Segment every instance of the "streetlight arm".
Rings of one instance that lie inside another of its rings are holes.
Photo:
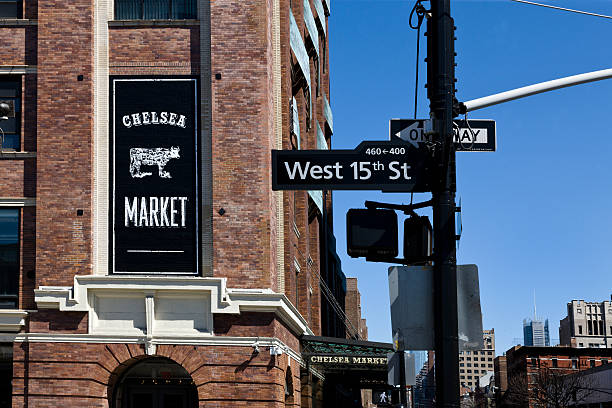
[[[612,69],[606,69],[557,79],[523,87],[492,95],[464,102],[461,107],[461,113],[469,112],[521,98],[566,87],[597,81],[612,78]]]

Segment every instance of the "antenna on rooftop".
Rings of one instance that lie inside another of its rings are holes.
[[[536,299],[536,291],[534,287],[534,321],[537,321],[537,316]]]
[[[539,3],[532,2],[524,0],[510,0],[512,1],[527,4],[550,8],[558,10],[573,12],[575,13],[588,15],[592,16],[605,18],[610,19],[612,19],[612,16],[605,15],[593,13],[577,10],[555,6]]]

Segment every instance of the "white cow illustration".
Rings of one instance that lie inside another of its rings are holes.
[[[141,165],[152,166],[157,165],[158,169],[159,178],[172,178],[171,174],[163,169],[170,159],[180,159],[179,147],[171,147],[169,148],[130,148],[130,173],[133,178],[141,178],[152,175],[152,172],[141,172],[140,169]]]

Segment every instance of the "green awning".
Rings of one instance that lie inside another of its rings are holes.
[[[309,36],[309,40],[316,53],[317,57],[319,56],[319,52],[318,31],[316,23],[311,9],[309,0],[303,0],[304,8],[304,19],[305,23]]]
[[[295,19],[291,11],[290,12],[290,47],[298,62],[298,64],[307,82],[309,89],[312,89],[310,79],[311,78],[310,71],[309,58],[302,38],[300,32],[299,28]]]
[[[324,7],[323,8],[322,0],[313,0],[313,2],[315,9],[317,13],[316,21],[319,29],[320,29],[324,36],[326,36],[326,23]]]
[[[326,95],[323,92],[324,108],[324,114],[329,131],[333,134],[333,117],[331,108],[328,100]]]
[[[300,148],[300,126],[298,110],[297,103],[295,97],[293,97],[291,107],[292,105],[292,132],[296,135],[297,147],[298,151]]]
[[[372,341],[356,340],[343,339],[335,337],[311,336],[303,336],[299,339],[302,346],[302,356],[325,356],[354,357],[387,358],[387,353],[393,353],[393,345],[390,343],[380,343]],[[379,364],[379,360],[370,364]],[[319,358],[313,361],[318,362]]]

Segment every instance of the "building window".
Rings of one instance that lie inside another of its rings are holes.
[[[196,0],[115,0],[115,18],[118,20],[170,20],[197,19],[197,4]]]
[[[578,364],[577,359],[573,358],[572,359],[572,369],[577,369],[578,367],[577,368]]]
[[[0,140],[2,143],[2,149],[16,150],[20,150],[20,144],[21,104],[21,77],[12,77],[0,80],[0,102],[6,103],[11,107],[11,111],[8,116],[8,120],[0,120],[0,127],[2,131],[0,133]]]
[[[22,18],[22,0],[0,0],[0,18],[18,18],[18,19]]]
[[[2,402],[0,402],[0,407],[11,407],[12,382],[13,378],[13,347],[12,343],[2,343],[0,346],[0,394],[5,396]]]
[[[593,335],[593,331],[592,322],[590,319],[587,323],[588,327],[588,335]]]
[[[552,366],[553,368],[557,368],[558,366],[558,360],[555,358],[553,358],[552,361]]]
[[[0,209],[0,308],[17,308],[19,272],[19,209]]]
[[[578,325],[578,329],[580,335],[581,334],[583,333],[582,325]]]
[[[583,343],[579,343],[579,347],[584,347],[584,344]]]

